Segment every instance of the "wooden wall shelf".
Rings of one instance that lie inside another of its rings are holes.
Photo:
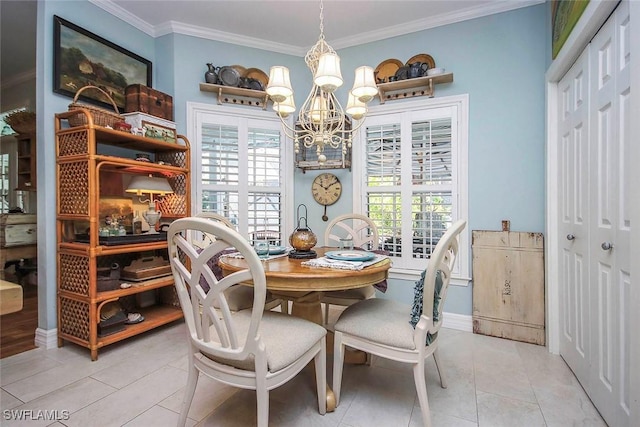
[[[380,103],[383,104],[388,100],[392,100],[422,96],[434,97],[434,85],[453,82],[453,73],[446,73],[438,75],[427,76],[393,82],[383,83],[378,84]]]
[[[217,94],[218,104],[228,103],[228,104],[253,106],[260,107],[264,110],[267,108],[269,98],[265,91],[261,91],[228,86],[206,83],[200,83],[200,91],[205,92],[212,92]]]

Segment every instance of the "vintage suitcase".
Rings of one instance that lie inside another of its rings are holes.
[[[37,222],[35,214],[21,214],[4,214],[0,215],[0,247],[7,247],[36,244],[37,239]]]
[[[135,84],[125,87],[125,113],[136,112],[141,112],[172,121],[173,119],[173,103],[172,96],[146,86],[139,84]]]
[[[171,267],[168,261],[164,260],[162,256],[153,256],[149,257],[133,260],[130,265],[125,267],[123,270],[123,278],[132,281],[142,281],[165,276],[171,274]]]

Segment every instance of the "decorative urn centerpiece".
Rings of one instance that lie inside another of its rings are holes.
[[[289,242],[294,249],[294,250],[289,253],[289,258],[300,259],[309,259],[317,257],[317,253],[311,249],[317,244],[317,237],[307,225],[307,209],[306,205],[302,204],[298,206],[297,213],[297,227],[289,238]],[[304,216],[299,215],[301,207],[304,207]],[[304,228],[301,224],[304,219]]]

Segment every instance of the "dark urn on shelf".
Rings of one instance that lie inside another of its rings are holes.
[[[409,78],[415,78],[425,76],[428,69],[428,64],[426,63],[415,62],[415,63],[410,64],[409,69]]]
[[[309,259],[317,257],[317,253],[311,249],[317,244],[317,237],[307,225],[307,210],[306,205],[302,204],[298,206],[297,214],[297,227],[289,238],[289,242],[294,249],[294,250],[289,253],[289,258],[300,259]],[[305,216],[300,216],[300,208],[304,206]],[[304,226],[302,226],[302,220],[304,220]]]
[[[218,84],[218,71],[221,67],[216,67],[211,63],[207,63],[208,70],[206,71],[204,76],[205,78],[205,82],[208,83],[214,84]]]

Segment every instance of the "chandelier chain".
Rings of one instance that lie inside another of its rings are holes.
[[[320,23],[319,27],[320,31],[320,35],[319,37],[320,39],[324,39],[324,31],[323,33],[324,27],[324,23],[323,25],[324,20],[323,9],[323,1],[321,0],[320,3]]]

